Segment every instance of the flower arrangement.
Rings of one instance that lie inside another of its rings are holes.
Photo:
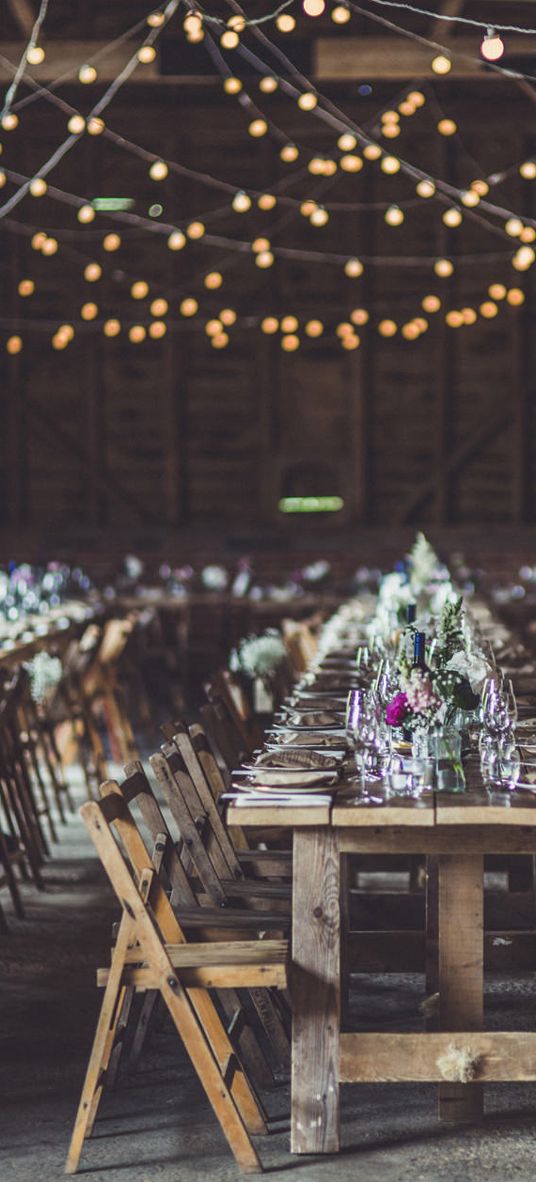
[[[256,678],[266,679],[275,674],[287,660],[288,654],[280,634],[273,628],[258,636],[250,636],[241,641],[232,655],[230,665],[233,670],[242,673],[252,680]]]
[[[36,654],[25,666],[30,679],[30,690],[33,701],[40,704],[45,701],[49,693],[60,681],[62,674],[62,664],[60,658],[52,656],[44,650]]]

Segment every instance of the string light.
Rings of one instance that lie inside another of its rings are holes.
[[[85,64],[79,68],[78,77],[81,84],[91,84],[97,79],[97,71],[93,65]]]
[[[383,172],[389,175],[395,175],[400,169],[400,162],[396,157],[387,155],[382,158],[380,167]]]
[[[138,280],[131,285],[130,294],[133,299],[140,300],[145,299],[149,292],[149,286],[147,282],[143,280]]]
[[[156,160],[151,165],[149,169],[149,175],[153,180],[158,181],[164,180],[168,175],[169,171],[168,166],[163,160]]]
[[[325,11],[326,5],[325,0],[303,0],[303,9],[305,14],[311,17],[320,17]]]
[[[434,270],[436,275],[441,278],[448,278],[454,273],[454,267],[451,261],[445,258],[440,258],[435,261],[434,266]]]
[[[252,203],[251,199],[247,193],[243,191],[239,191],[234,197],[232,201],[232,207],[235,212],[240,213],[246,212],[251,209]]]
[[[342,339],[348,334],[353,335],[354,331],[352,324],[348,322],[340,322],[336,327],[336,333],[339,338]]]
[[[525,301],[525,296],[523,291],[518,288],[512,288],[507,292],[506,299],[507,303],[512,306],[521,306]]]
[[[176,230],[169,235],[167,241],[168,249],[175,251],[183,249],[187,240],[185,235],[182,231]]]
[[[150,308],[151,315],[158,319],[168,313],[169,305],[167,300],[159,297],[152,301]]]
[[[81,306],[80,312],[81,318],[87,321],[92,320],[96,318],[98,314],[98,307],[96,303],[92,302],[88,302]]]
[[[67,124],[68,129],[71,134],[81,134],[84,130],[86,125],[85,120],[81,115],[77,114],[71,116]]]
[[[521,164],[519,170],[521,176],[525,179],[533,180],[536,179],[536,161],[530,160]]]
[[[358,308],[353,310],[350,314],[350,319],[354,325],[362,326],[368,323],[369,319],[369,312],[362,308]]]
[[[263,93],[270,94],[275,92],[278,88],[279,83],[275,77],[271,75],[268,75],[260,79],[259,84],[259,88]]]
[[[118,319],[111,318],[106,321],[103,326],[104,335],[110,338],[116,337],[121,332],[121,325]]]
[[[494,283],[489,286],[488,291],[489,296],[494,300],[501,300],[505,298],[507,294],[507,290],[504,284]]]
[[[162,320],[154,320],[149,327],[149,336],[153,339],[157,340],[163,338],[167,331],[167,326]]]
[[[298,320],[295,316],[291,315],[287,315],[281,319],[281,328],[282,332],[287,334],[291,334],[296,332],[298,328]]]
[[[340,158],[339,162],[340,168],[344,171],[352,173],[356,173],[362,170],[363,166],[363,161],[360,156],[352,154],[346,154]]]
[[[280,152],[280,159],[285,163],[293,163],[299,158],[299,150],[295,144],[291,143],[283,146]]]
[[[424,179],[417,183],[416,188],[417,195],[424,199],[430,198],[434,196],[436,192],[436,187],[434,182]]]
[[[445,321],[448,326],[453,328],[457,328],[463,326],[463,316],[461,312],[457,310],[451,310],[445,314]]]
[[[425,296],[422,300],[422,309],[428,313],[436,313],[441,307],[441,301],[439,297],[433,294]]]
[[[261,322],[261,331],[267,335],[273,335],[279,330],[279,321],[275,317],[267,316]]]
[[[31,181],[29,188],[31,195],[37,198],[46,194],[48,187],[47,182],[43,178],[37,177]]]
[[[84,204],[77,210],[77,218],[81,224],[89,224],[95,219],[95,210],[90,204]]]
[[[318,103],[318,97],[312,92],[303,92],[298,99],[298,105],[301,110],[308,112],[314,110]]]
[[[5,185],[7,180],[6,173],[2,170],[0,170],[0,188],[3,188]]]
[[[357,145],[357,139],[353,133],[346,132],[340,135],[337,141],[337,146],[344,152],[352,152]]]
[[[236,322],[237,318],[237,314],[235,310],[230,308],[223,308],[219,313],[219,318],[222,324],[227,327],[232,326]]]
[[[385,211],[384,219],[387,224],[392,227],[397,227],[403,223],[405,219],[404,211],[397,205],[392,205]]]
[[[462,192],[460,199],[464,206],[471,208],[476,207],[480,201],[480,197],[476,190],[472,189]]]
[[[437,125],[438,132],[443,136],[447,137],[455,134],[457,130],[457,126],[454,120],[449,118],[442,118]]]
[[[523,223],[519,218],[513,217],[507,220],[504,227],[507,234],[513,237],[519,237],[523,229]]]
[[[363,149],[363,156],[370,160],[377,160],[382,154],[382,150],[377,144],[371,143],[366,145]]]
[[[292,334],[282,336],[281,343],[281,348],[287,352],[295,352],[299,347],[300,343],[299,336]]]
[[[239,78],[232,76],[230,76],[224,79],[223,87],[226,92],[231,95],[236,95],[242,90],[243,84]]]
[[[45,51],[41,46],[35,45],[29,47],[26,54],[26,59],[29,64],[34,65],[40,65],[45,59]]]
[[[6,342],[6,349],[9,354],[15,355],[21,352],[23,347],[23,343],[22,338],[18,335],[12,335]]]
[[[157,28],[163,25],[165,20],[165,16],[163,12],[156,11],[147,15],[147,23],[150,27]]]
[[[146,330],[144,326],[140,325],[134,325],[129,329],[128,336],[130,341],[135,344],[140,343],[145,340],[146,336]]]
[[[229,342],[229,336],[225,332],[221,332],[211,337],[210,343],[212,347],[217,348],[222,348],[226,347]]]
[[[502,39],[499,34],[495,32],[493,28],[489,27],[483,37],[480,47],[480,52],[485,61],[496,62],[503,56],[505,47]]]
[[[390,338],[395,336],[398,330],[397,325],[392,319],[383,319],[378,325],[378,331],[380,335],[386,338]]]
[[[351,12],[346,6],[338,5],[331,10],[331,18],[334,23],[339,24],[344,24],[350,21],[351,17]]]
[[[102,246],[104,250],[111,253],[117,251],[121,245],[121,238],[119,234],[115,233],[109,233],[104,237]]]
[[[477,313],[473,308],[469,307],[464,307],[462,310],[462,317],[464,325],[470,325],[474,324],[477,320]]]
[[[96,282],[102,277],[102,267],[96,262],[92,262],[87,264],[84,270],[84,279],[88,282]]]
[[[446,75],[452,70],[452,62],[450,58],[444,54],[440,54],[434,57],[431,64],[433,72],[439,75]]]
[[[257,204],[259,208],[263,211],[269,211],[275,207],[277,203],[276,197],[271,194],[262,194],[258,199]]]
[[[296,25],[295,18],[289,14],[283,13],[276,18],[276,25],[280,32],[287,34],[293,31]]]
[[[250,122],[248,129],[248,134],[254,138],[259,138],[265,135],[268,130],[268,125],[265,119],[257,118]]]
[[[256,254],[255,259],[256,266],[262,269],[266,269],[272,266],[274,261],[274,254],[270,251],[262,251]]]
[[[223,278],[220,272],[215,271],[207,274],[204,278],[204,286],[209,290],[217,290],[222,286]]]
[[[1,125],[4,131],[10,131],[14,130],[18,127],[19,123],[19,119],[17,115],[13,112],[9,112],[3,116],[1,120]]]
[[[94,136],[102,134],[105,129],[105,123],[103,119],[99,117],[91,117],[87,124],[87,130],[90,135]]]
[[[362,263],[357,257],[352,257],[345,262],[344,271],[347,277],[352,278],[358,278],[363,274],[364,268]]]
[[[181,301],[179,308],[181,315],[188,318],[193,316],[197,313],[199,305],[197,301],[192,297],[187,297]]]
[[[186,233],[191,240],[199,240],[205,235],[205,225],[200,221],[194,221],[187,226]]]
[[[321,320],[313,319],[307,322],[304,327],[304,330],[307,336],[313,339],[320,337],[324,331],[324,326]]]
[[[151,45],[146,45],[139,48],[137,55],[138,61],[142,64],[148,64],[154,61],[156,57],[156,49]]]
[[[455,228],[459,226],[463,220],[461,211],[454,207],[446,210],[442,216],[442,220],[445,225],[450,228]]]
[[[521,271],[527,270],[532,266],[536,259],[536,253],[532,247],[523,245],[518,249],[512,260],[512,265],[516,270]]]
[[[33,249],[38,251],[42,250],[43,245],[46,241],[47,237],[46,233],[42,231],[37,231],[32,237],[31,241],[31,245]]]
[[[209,336],[214,336],[221,332],[223,327],[222,323],[218,318],[213,318],[206,323],[205,328],[205,333]]]
[[[358,348],[360,344],[360,337],[356,334],[348,334],[341,339],[341,346],[345,349],[349,351],[354,350]]]
[[[240,43],[240,39],[236,31],[231,30],[227,30],[220,36],[220,45],[225,49],[229,50],[236,49]]]
[[[199,14],[189,13],[185,18],[183,22],[183,28],[187,38],[190,43],[198,43],[202,41],[204,37],[204,32],[202,19]]]
[[[59,246],[58,242],[54,237],[50,237],[46,236],[41,248],[43,254],[48,257],[52,256],[58,252]]]
[[[479,311],[482,317],[486,319],[493,319],[498,313],[498,305],[493,301],[489,300],[482,303],[479,308]]]
[[[21,297],[29,297],[34,293],[35,289],[35,282],[31,279],[24,279],[19,282],[18,287],[18,292]]]
[[[311,225],[318,227],[323,227],[329,220],[329,213],[324,207],[320,206],[311,212],[310,221]]]

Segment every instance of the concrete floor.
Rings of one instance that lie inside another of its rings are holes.
[[[95,1022],[98,998],[94,980],[95,965],[106,964],[110,927],[117,909],[77,815],[62,832],[61,842],[45,871],[46,892],[24,888],[28,919],[17,922],[5,904],[11,933],[0,937],[0,1182],[57,1182],[62,1176],[65,1156]],[[459,1130],[437,1123],[434,1086],[353,1086],[343,1089],[343,1151],[339,1156],[319,1159],[290,1157],[287,1132],[259,1140],[259,1149],[268,1174],[277,1182],[296,1176],[298,1182],[328,1182],[355,1178],[362,1182],[474,1182],[533,1179],[536,1144],[536,1086],[515,1084],[488,1088],[486,1121],[478,1127]],[[200,1179],[229,1182],[240,1177],[201,1089],[174,1033],[164,1027],[154,1038],[136,1075],[122,1081],[116,1092],[104,1095],[94,1135],[83,1151],[79,1174],[94,1182],[196,1182]],[[419,1029],[418,1007],[423,997],[423,980],[420,976],[355,978],[353,1018],[360,1029]],[[489,1027],[534,1029],[536,1016],[533,978],[511,982],[494,980],[486,999]],[[288,1089],[284,1085],[265,1098],[271,1114],[288,1113]]]

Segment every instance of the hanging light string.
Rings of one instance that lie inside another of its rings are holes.
[[[268,23],[275,21],[280,14],[295,4],[295,0],[285,0],[275,10],[261,17],[255,18],[249,18],[244,15],[244,27],[253,27]],[[226,23],[224,19],[208,12],[199,4],[193,0],[183,0],[188,10],[194,15],[198,15],[202,18],[203,22],[209,23],[219,27],[226,27]]]
[[[138,65],[138,52],[132,55],[123,68],[88,114],[86,121],[99,118],[102,113],[111,102],[121,87],[128,79]],[[70,134],[42,166],[38,169],[38,175],[43,178],[47,176],[75,145],[80,139],[79,134]],[[143,47],[151,47],[172,18],[180,4],[181,0],[168,0],[163,10],[164,22],[157,27],[150,29],[143,42]],[[7,202],[0,206],[0,218],[11,212],[27,194],[30,182],[26,182]]]
[[[536,28],[503,24],[495,20],[481,20],[465,17],[461,15],[449,14],[442,11],[435,11],[415,6],[405,0],[369,0],[369,3],[382,7],[393,8],[407,11],[420,16],[425,16],[435,20],[479,28],[492,28],[496,31],[507,32],[536,36]],[[347,6],[352,7],[351,3]]]
[[[24,50],[16,70],[12,81],[6,92],[2,109],[0,112],[0,119],[4,118],[10,111],[18,89],[21,80],[24,74],[29,51],[36,48],[41,28],[46,18],[49,0],[41,0],[37,17],[34,23],[29,40]]]

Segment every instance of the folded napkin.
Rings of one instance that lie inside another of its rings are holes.
[[[306,712],[302,714],[295,711],[288,711],[288,718],[291,726],[313,727],[334,726],[341,725],[341,716],[325,711]]]
[[[244,793],[234,801],[235,807],[264,807],[276,805],[278,807],[296,807],[298,803],[300,807],[329,806],[331,803],[331,797],[327,795],[313,795],[301,794],[298,801],[295,796],[284,795],[275,793],[265,797],[258,795]]]
[[[314,770],[328,772],[337,771],[337,765],[340,761],[335,760],[333,756],[325,755],[319,752],[305,750],[299,751],[265,752],[255,762],[254,768],[284,768],[308,771]]]
[[[313,735],[305,732],[289,731],[284,731],[277,734],[277,746],[293,747],[310,746],[326,748],[333,747],[339,749],[344,741],[341,737],[333,734],[315,734],[313,744]]]
[[[332,711],[338,714],[344,714],[344,704],[346,700],[345,696],[341,695],[340,697],[315,695],[314,699],[298,696],[290,701],[289,705],[296,711]]]
[[[331,786],[337,784],[340,774],[338,769],[333,769],[329,772],[322,770],[303,771],[298,774],[294,771],[278,768],[262,768],[262,776],[256,777],[251,776],[255,783],[255,788],[261,791],[263,787],[268,789],[275,786],[283,786],[290,792],[294,791],[299,794],[304,785],[310,787],[317,786]]]

